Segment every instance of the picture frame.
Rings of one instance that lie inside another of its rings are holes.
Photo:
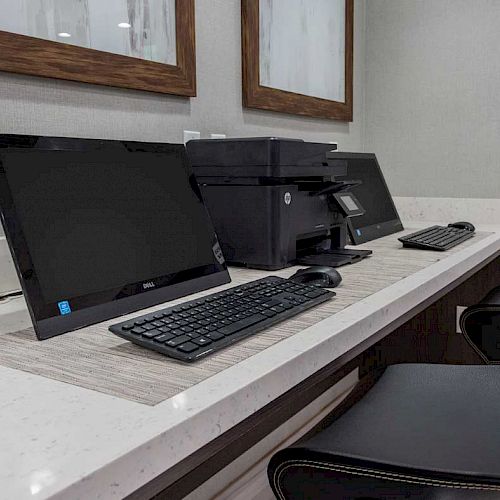
[[[260,5],[262,1],[272,2],[272,0],[242,0],[241,6],[242,14],[242,67],[243,101],[244,107],[260,109],[305,116],[325,118],[349,122],[353,120],[353,38],[354,0],[345,0],[344,49],[343,71],[345,84],[344,101],[330,99],[270,86],[263,84],[261,80],[261,63],[260,30],[261,26]],[[321,71],[321,67],[317,67],[318,71]]]
[[[175,0],[175,16],[176,38],[175,42],[176,60],[175,65],[118,54],[5,31],[0,31],[0,70],[8,72],[132,89],[190,97],[196,96],[195,12],[194,0]]]

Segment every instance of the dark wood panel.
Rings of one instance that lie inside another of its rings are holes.
[[[473,305],[479,303],[489,291],[500,284],[500,257],[496,259],[469,278],[465,284],[456,288],[415,316],[375,345],[365,356],[364,365],[364,372],[384,367],[391,364],[413,362],[456,364],[485,364],[482,359],[465,339],[463,335],[456,333],[456,307]]]
[[[195,23],[194,0],[176,0],[176,37],[177,65],[173,66],[66,44],[0,31],[0,70],[10,72],[127,88],[187,96],[196,96]]]
[[[436,294],[429,297],[382,330],[287,392],[269,404],[152,481],[127,498],[140,499],[173,500],[182,498],[188,494],[318,397],[346,374],[356,367],[361,369],[362,383],[352,395],[323,422],[323,426],[332,421],[353,404],[369,389],[384,368],[389,364],[406,362],[477,363],[479,358],[461,335],[455,333],[454,307],[458,304],[467,305],[480,301],[489,290],[500,283],[500,256],[496,254],[475,268],[463,274],[458,280],[442,289]],[[307,435],[317,431],[321,426]]]
[[[260,85],[259,42],[259,0],[242,0],[242,53],[243,103],[245,107],[255,108],[314,117],[319,117],[347,121],[352,121],[353,117],[353,34],[354,4],[353,0],[346,0],[345,67],[345,102],[343,103],[304,95],[272,88]]]

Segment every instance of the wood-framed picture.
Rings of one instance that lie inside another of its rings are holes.
[[[195,18],[194,0],[93,0],[0,0],[0,70],[17,73],[185,96],[196,96]]]
[[[245,107],[352,122],[353,112],[353,36],[354,0],[242,0],[242,45],[243,103]]]

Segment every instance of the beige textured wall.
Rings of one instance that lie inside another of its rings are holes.
[[[368,0],[366,6],[366,43],[365,150],[376,152],[393,194],[398,196],[472,198],[500,198],[500,1],[494,0]]]
[[[229,136],[256,136],[275,135],[321,141],[337,141],[346,150],[360,150],[362,146],[363,114],[364,14],[364,0],[355,0],[355,104],[354,123],[348,124],[320,119],[311,119],[261,111],[247,111],[242,109],[241,88],[240,23],[240,0],[196,0],[196,25],[198,81],[198,96],[190,100],[143,92],[123,90],[54,80],[0,73],[0,132],[139,140],[182,142],[182,129],[199,130],[205,138],[210,133],[225,133]]]

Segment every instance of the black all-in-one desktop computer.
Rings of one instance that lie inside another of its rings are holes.
[[[228,283],[230,279],[216,236],[200,195],[198,186],[188,166],[184,146],[179,145],[7,135],[0,137],[0,206],[5,233],[14,256],[19,277],[38,338],[42,339],[214,286]]]

